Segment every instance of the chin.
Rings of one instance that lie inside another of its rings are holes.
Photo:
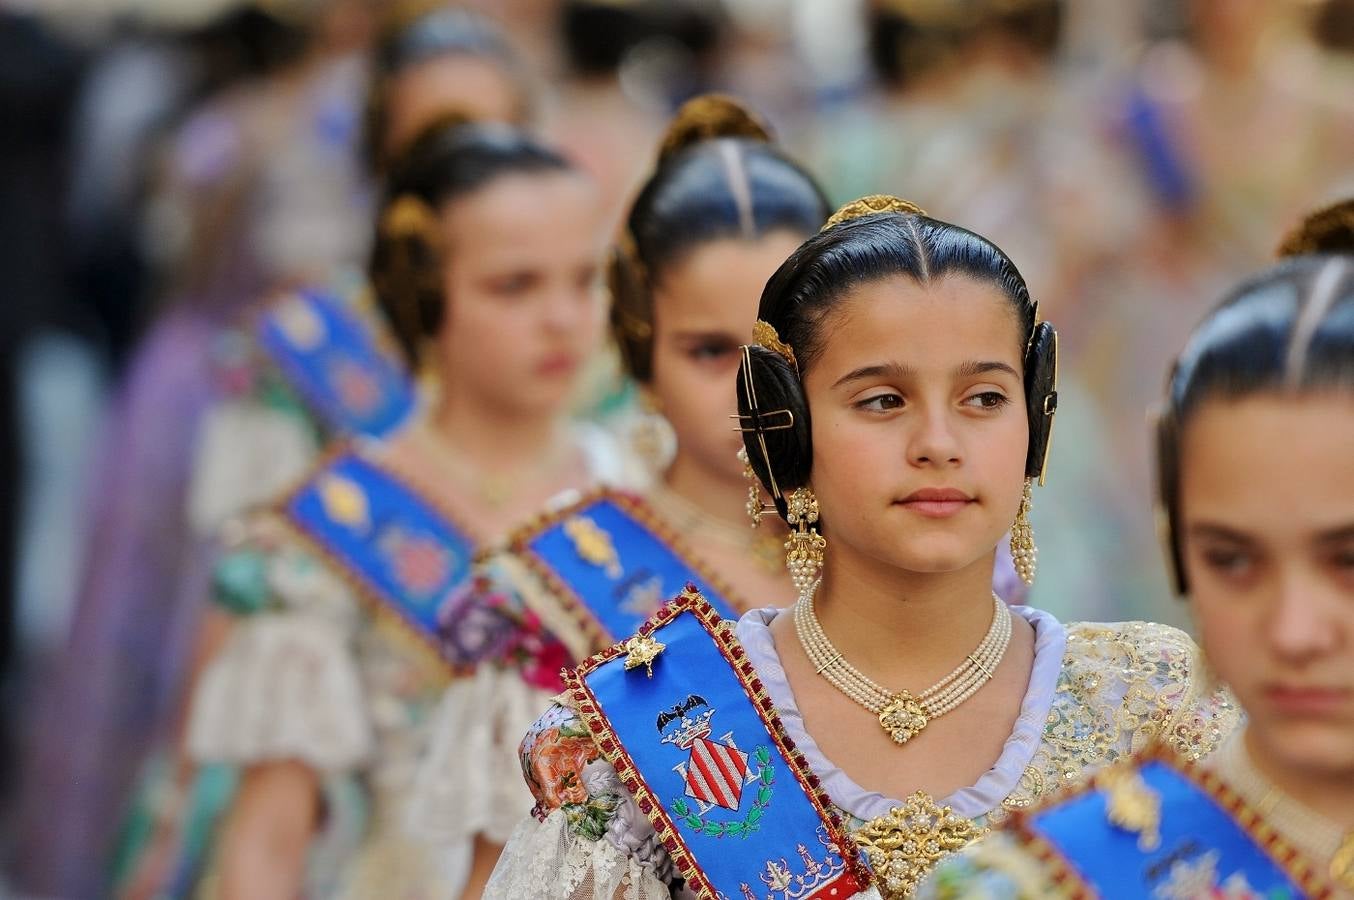
[[[976,554],[973,548],[956,541],[927,541],[902,548],[890,554],[890,562],[907,571],[929,574],[943,574],[961,571],[974,563],[982,554]]]
[[[1324,780],[1341,780],[1354,777],[1354,724],[1347,722],[1322,722],[1283,720],[1260,724],[1252,721],[1251,728],[1263,727],[1266,735],[1264,740],[1276,762],[1288,769]]]

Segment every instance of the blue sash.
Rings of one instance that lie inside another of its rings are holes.
[[[356,434],[377,437],[387,434],[404,421],[416,405],[413,387],[405,368],[378,345],[375,322],[364,321],[335,296],[307,290],[292,294],[272,305],[260,321],[259,341],[282,373],[330,427],[342,434]]]
[[[1017,832],[1058,868],[1067,882],[1106,900],[1135,900],[1148,897],[1207,896],[1206,890],[1228,885],[1249,890],[1235,895],[1284,899],[1325,895],[1311,866],[1261,822],[1259,816],[1214,776],[1179,758],[1167,748],[1153,748],[1131,763],[1131,769],[1107,770],[1067,799],[1018,819]],[[1136,824],[1114,824],[1116,806],[1150,812]],[[1115,796],[1124,790],[1130,795],[1116,803]],[[1159,813],[1150,813],[1154,803],[1159,803]]]
[[[767,896],[813,899],[849,897],[863,890],[871,878],[806,763],[783,731],[772,704],[726,621],[690,586],[629,639],[588,660],[566,678],[572,698],[593,737],[655,829],[687,885],[702,900],[755,900]]]
[[[343,450],[328,461],[283,504],[286,517],[362,587],[362,593],[380,610],[391,613],[441,658],[437,616],[445,601],[470,575],[474,547],[467,536],[418,494],[390,474],[350,450]]]
[[[722,618],[737,619],[732,607],[712,585],[712,579],[699,572],[678,548],[675,538],[638,497],[603,489],[557,512],[548,515],[511,538],[511,547],[567,606],[599,648],[634,633],[668,599],[677,596],[686,585],[693,583]]]

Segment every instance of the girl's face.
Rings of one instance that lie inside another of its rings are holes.
[[[679,451],[703,469],[741,483],[742,465],[736,457],[742,442],[730,416],[736,414],[735,379],[740,357],[739,347],[749,341],[764,283],[801,242],[799,236],[782,230],[753,241],[730,238],[703,244],[665,271],[654,291],[654,329],[651,392],[676,434]]]
[[[989,567],[996,544],[1014,521],[1022,491],[1028,436],[1022,367],[1023,344],[1014,307],[997,288],[964,276],[948,276],[923,286],[903,276],[862,285],[822,323],[823,350],[803,379],[812,416],[813,468],[810,483],[819,501],[830,555],[844,554],[916,573],[953,573],[980,562]]]
[[[1181,452],[1180,499],[1183,559],[1202,645],[1217,674],[1232,688],[1249,718],[1249,742],[1261,760],[1318,775],[1354,778],[1354,400],[1347,394],[1294,398],[1275,394],[1205,403],[1185,427]]]
[[[437,342],[437,356],[447,387],[472,395],[508,413],[534,415],[561,409],[569,399],[581,367],[597,346],[602,327],[602,306],[597,267],[604,234],[595,187],[574,172],[506,175],[448,205],[442,212],[447,310]]]
[[[391,78],[386,88],[385,134],[383,152],[386,158],[393,159],[428,126],[448,113],[458,113],[478,122],[517,123],[524,113],[519,88],[496,62],[468,54],[454,54],[432,58],[408,67]]]

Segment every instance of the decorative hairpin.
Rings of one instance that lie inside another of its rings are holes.
[[[926,211],[910,201],[891,195],[877,194],[865,196],[847,203],[838,209],[825,223],[822,230],[826,230],[834,226],[850,220],[878,213],[901,213],[919,215],[927,215]]]
[[[757,345],[776,353],[789,362],[798,374],[798,364],[793,348],[781,340],[774,326],[762,319],[758,319],[754,324],[753,331],[753,342]]]
[[[399,196],[389,205],[381,218],[381,229],[391,237],[400,239],[418,236],[426,237],[437,234],[437,217],[428,204],[417,196],[407,193]]]

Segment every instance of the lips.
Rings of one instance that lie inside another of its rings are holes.
[[[946,518],[956,515],[975,502],[974,498],[962,491],[952,488],[924,488],[914,492],[897,503],[905,508],[928,518]]]
[[[571,354],[563,353],[547,355],[537,365],[536,370],[539,375],[550,377],[558,377],[572,375],[578,368],[578,358]]]
[[[1298,717],[1326,717],[1338,713],[1354,699],[1354,690],[1346,688],[1279,684],[1272,684],[1265,688],[1265,697],[1280,714]]]

